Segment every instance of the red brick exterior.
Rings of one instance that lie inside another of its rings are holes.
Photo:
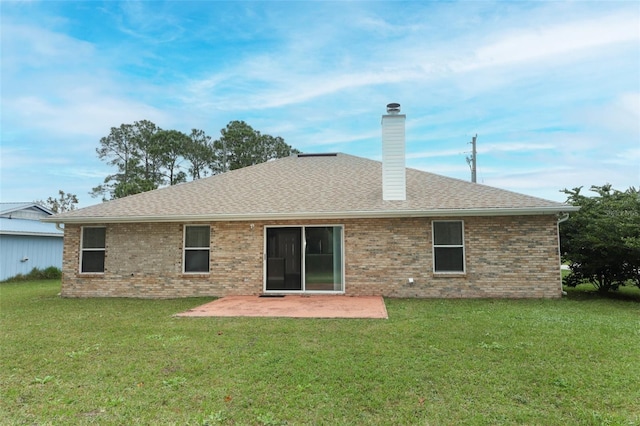
[[[182,274],[183,250],[183,223],[150,223],[106,224],[105,274],[79,274],[81,225],[65,225],[62,295],[66,297],[119,297],[166,298],[259,294],[263,291],[263,254],[265,225],[344,225],[345,291],[346,295],[381,295],[391,297],[441,298],[555,298],[561,295],[560,261],[558,250],[557,219],[552,215],[534,216],[464,217],[466,274],[442,275],[433,273],[432,221],[453,218],[364,219],[289,221],[211,222],[210,274]]]

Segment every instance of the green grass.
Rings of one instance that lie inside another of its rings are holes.
[[[175,318],[171,315],[203,303],[210,299],[152,300],[112,299],[63,299],[58,297],[59,281],[0,284],[0,424],[110,424],[249,425],[306,424],[349,425],[372,424],[388,425],[413,424],[640,425],[640,305],[637,301],[584,296],[573,291],[563,300],[386,300],[389,320],[237,318]]]
[[[630,285],[621,286],[616,290],[611,290],[605,293],[600,293],[592,284],[586,283],[585,284],[581,284],[573,288],[565,286],[564,289],[572,298],[580,298],[584,299],[595,298],[604,298],[624,300],[640,302],[640,288],[634,285],[628,284]]]

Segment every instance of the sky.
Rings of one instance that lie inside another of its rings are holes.
[[[388,103],[399,102],[406,119],[406,166],[468,181],[471,175],[466,159],[470,154],[472,137],[477,134],[477,183],[556,201],[566,201],[563,188],[609,184],[620,190],[640,186],[640,1],[528,1],[508,2],[478,1],[343,1],[339,2],[265,1],[0,1],[1,36],[0,201],[9,202],[44,200],[61,190],[78,195],[80,208],[101,202],[88,193],[115,170],[97,157],[96,148],[112,127],[146,119],[165,129],[202,129],[215,140],[230,120],[243,120],[262,133],[282,137],[290,145],[306,153],[339,152],[381,160],[381,119]]]

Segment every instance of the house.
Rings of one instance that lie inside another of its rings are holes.
[[[62,295],[70,297],[124,297],[165,298],[246,294],[321,293],[399,297],[459,297],[552,298],[561,296],[560,260],[558,242],[558,221],[575,207],[404,167],[405,116],[399,113],[399,104],[390,104],[382,120],[383,161],[379,162],[342,153],[300,154],[186,183],[152,191],[57,215],[44,221],[64,223],[65,235]]]
[[[10,203],[2,202],[0,206],[0,281],[13,277],[19,274],[27,274],[34,268],[43,269],[52,266],[62,268],[63,236],[63,231],[59,230],[53,223],[43,223],[39,220],[53,215],[52,211],[36,203]]]

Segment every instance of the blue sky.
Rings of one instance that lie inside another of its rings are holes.
[[[407,166],[467,180],[471,177],[466,160],[472,135],[478,134],[478,183],[563,202],[561,189],[610,183],[620,189],[640,185],[640,5],[637,1],[567,2],[405,2],[401,1],[299,2],[230,2],[2,1],[1,6],[1,201],[31,201],[55,195],[59,189],[79,195],[81,207],[100,202],[87,194],[113,170],[98,159],[95,150],[110,128],[148,118],[162,128],[187,132],[197,127],[216,139],[230,120],[243,120],[259,131],[284,138],[287,143],[305,152],[343,152],[377,160],[381,159],[380,118],[389,102],[400,102],[407,117]]]

